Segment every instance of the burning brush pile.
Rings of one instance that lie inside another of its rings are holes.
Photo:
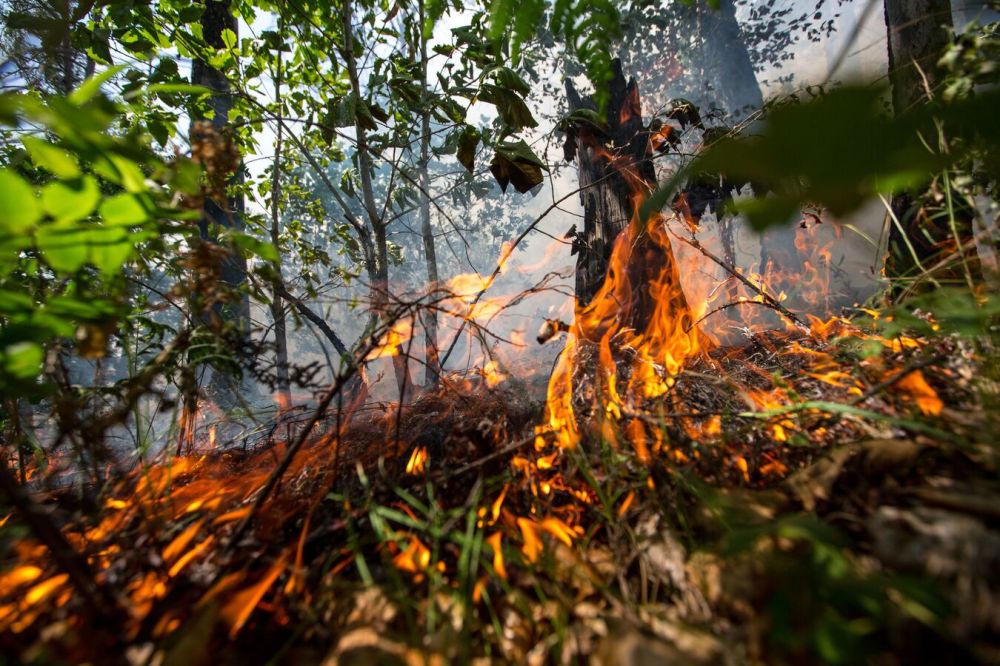
[[[776,310],[785,330],[752,329],[744,343],[724,345],[701,325],[712,303],[682,288],[681,263],[671,243],[677,219],[638,215],[647,188],[629,164],[603,156],[631,185],[631,219],[612,245],[606,278],[565,328],[565,346],[549,378],[545,403],[532,401],[521,377],[496,372],[443,376],[440,387],[405,405],[366,405],[362,396],[327,413],[330,399],[306,421],[280,417],[268,440],[249,450],[220,449],[206,440],[137,470],[101,492],[98,507],[79,507],[66,489],[18,497],[17,511],[1,518],[9,534],[0,581],[0,646],[24,662],[172,663],[446,663],[457,661],[643,663],[849,663],[888,654],[900,663],[941,655],[993,660],[999,656],[997,489],[987,430],[991,425],[975,380],[982,352],[952,337],[924,338],[885,332],[883,312],[859,310],[859,319],[802,317],[784,308],[764,276],[753,280],[756,301]],[[376,346],[377,355],[401,353],[403,338]],[[696,251],[685,260],[711,261]]]

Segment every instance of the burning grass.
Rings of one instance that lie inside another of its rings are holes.
[[[177,448],[101,489],[94,511],[73,507],[68,489],[21,497],[18,515],[4,517],[3,570],[0,574],[0,646],[23,660],[105,661],[109,654],[138,665],[214,660],[228,662],[468,661],[478,658],[520,663],[571,662],[592,654],[604,663],[631,663],[643,654],[683,663],[855,662],[865,658],[963,652],[985,661],[999,653],[995,638],[997,530],[995,463],[987,435],[996,415],[981,406],[997,391],[976,378],[996,353],[948,336],[885,335],[879,311],[856,310],[856,321],[827,313],[831,266],[827,247],[803,242],[797,248],[811,253],[800,276],[740,273],[695,235],[697,222],[657,214],[644,221],[636,215],[615,241],[605,281],[569,324],[551,319],[540,341],[565,333],[565,346],[547,382],[544,402],[532,402],[531,381],[487,353],[471,374],[443,376],[439,387],[406,404],[375,402],[362,392],[341,396],[351,374],[343,374],[305,418],[283,405],[264,438],[245,448],[229,448],[213,426],[199,440],[199,413],[185,412]],[[440,286],[436,307],[476,334],[511,301],[482,296],[510,259],[511,244],[491,277],[464,274]],[[419,319],[412,309],[359,349],[356,362],[407,355]],[[631,186],[631,210],[640,211],[648,185],[619,156],[596,150]],[[747,334],[738,344],[722,340],[709,328],[727,307]],[[793,288],[805,291],[824,318],[797,316],[784,303]],[[757,308],[774,312],[780,331],[754,321]],[[716,263],[728,271],[721,281],[705,278]],[[715,306],[724,292],[737,300]],[[55,535],[38,527],[56,523]]]
[[[983,470],[949,440],[977,441],[969,354],[953,341],[879,340],[881,354],[858,355],[876,336],[844,321],[815,323],[811,333],[759,334],[741,348],[718,347],[681,368],[661,393],[608,402],[607,345],[578,342],[569,391],[558,398],[573,409],[573,426],[553,418],[551,384],[547,418],[514,378],[491,387],[486,378],[455,379],[403,409],[357,411],[326,422],[295,457],[272,496],[254,513],[253,502],[287,445],[277,440],[251,450],[178,455],[137,470],[103,497],[103,510],[65,523],[64,534],[123,608],[116,627],[96,626],[72,583],[42,545],[26,535],[7,543],[0,612],[5,648],[31,658],[93,659],[130,647],[131,660],[176,658],[186,650],[244,660],[249,646],[317,662],[328,652],[452,658],[491,656],[511,661],[561,660],[612,648],[610,638],[715,663],[736,648],[758,658],[820,649],[775,639],[774,593],[787,584],[773,567],[784,560],[824,570],[809,573],[838,592],[843,582],[815,557],[837,557],[852,585],[874,585],[872,608],[900,610],[911,621],[943,626],[924,598],[898,584],[875,585],[884,568],[840,541],[842,534],[796,510],[842,502],[832,492],[848,465],[836,445],[853,441],[912,442],[910,457],[939,472],[949,465]],[[624,344],[615,350],[615,381],[633,386],[639,354]],[[753,553],[719,555],[740,526],[757,531]],[[742,566],[764,579],[739,600],[728,579]],[[806,481],[829,450],[839,462],[832,480]],[[943,429],[943,412],[966,414]],[[253,521],[238,542],[232,540],[241,521]],[[867,456],[887,454],[871,444]],[[901,485],[922,483],[912,473]],[[863,631],[855,648],[867,646]]]

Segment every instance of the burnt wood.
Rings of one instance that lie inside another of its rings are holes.
[[[599,127],[587,122],[574,122],[567,132],[566,157],[570,159],[575,156],[579,172],[580,194],[584,209],[584,228],[575,235],[573,250],[577,257],[575,294],[581,307],[589,303],[604,280],[615,238],[627,225],[633,212],[628,185],[623,177],[599,153],[600,146],[636,164],[638,172],[644,180],[652,185],[656,182],[653,165],[648,156],[648,136],[643,125],[638,87],[634,78],[626,81],[620,60],[613,61],[613,77],[608,84],[610,93],[606,111],[606,123]],[[566,89],[570,113],[583,109],[598,112],[597,104],[589,97],[582,97],[567,78]]]

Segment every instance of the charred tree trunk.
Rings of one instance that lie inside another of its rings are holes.
[[[568,137],[565,156],[568,161],[576,159],[578,165],[580,194],[584,209],[584,229],[576,234],[573,244],[573,252],[577,257],[575,294],[580,308],[589,303],[605,279],[615,238],[625,229],[632,215],[632,205],[629,186],[624,177],[608,160],[606,145],[618,155],[634,165],[643,179],[654,185],[656,180],[653,164],[648,158],[648,138],[643,126],[638,88],[634,79],[626,82],[619,59],[613,62],[614,77],[609,83],[609,100],[606,111],[607,123],[602,129],[583,123],[576,124]],[[592,99],[581,97],[568,79],[566,87],[570,113],[582,109],[597,111],[597,105]]]
[[[605,123],[601,128],[586,122],[577,124],[568,134],[565,157],[577,159],[584,214],[584,230],[576,234],[573,250],[578,254],[576,284],[577,310],[609,309],[614,312],[601,313],[589,323],[585,335],[600,339],[602,329],[613,327],[644,331],[655,313],[677,319],[687,331],[693,326],[689,307],[679,282],[679,275],[662,216],[657,214],[649,219],[633,219],[638,213],[636,207],[656,185],[655,171],[650,157],[649,138],[642,120],[639,90],[635,79],[626,82],[620,61],[614,60]],[[567,81],[567,92],[571,110],[584,109],[597,110],[594,101],[581,97]],[[615,252],[615,240],[627,230],[629,248]],[[655,286],[664,280],[673,284]]]

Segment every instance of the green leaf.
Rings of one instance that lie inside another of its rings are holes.
[[[22,142],[36,165],[47,170],[59,178],[75,178],[82,173],[75,157],[63,149],[58,147],[39,137],[33,136],[24,136]]]
[[[523,96],[530,94],[530,86],[526,83],[522,77],[509,67],[498,67],[492,73],[499,85],[515,92]]]
[[[3,369],[6,374],[22,380],[36,377],[41,371],[44,358],[44,350],[40,344],[26,341],[13,344],[8,346],[3,350],[2,359]]]
[[[0,229],[7,233],[18,234],[23,232],[36,223],[42,214],[32,187],[16,173],[8,169],[0,169],[0,217]]]
[[[537,123],[524,101],[518,94],[505,88],[490,84],[484,84],[479,95],[479,99],[494,105],[503,122],[515,131],[528,127],[529,128],[537,127]]]
[[[88,102],[100,92],[100,87],[106,82],[125,69],[126,65],[116,65],[109,68],[83,82],[79,88],[69,95],[68,99],[73,105],[81,106]]]
[[[202,167],[197,163],[186,157],[180,157],[174,162],[173,169],[170,174],[169,181],[172,186],[184,194],[193,195],[198,194],[200,190]]]
[[[768,196],[745,199],[734,203],[733,207],[737,212],[746,216],[747,220],[755,230],[762,231],[770,226],[787,224],[799,210],[801,204],[797,198],[782,196]]]
[[[41,191],[41,202],[43,210],[60,223],[71,222],[85,218],[91,214],[96,207],[101,196],[99,186],[96,179],[89,174],[76,179],[52,182],[43,187]]]
[[[227,28],[221,31],[221,39],[226,48],[230,50],[234,49],[238,40],[236,33],[232,30]]]
[[[792,104],[774,109],[758,136],[724,138],[714,143],[696,163],[694,168],[697,173],[721,174],[731,183],[754,182],[758,200],[740,205],[750,213],[757,228],[786,222],[799,202],[813,202],[826,208],[835,215],[842,216],[854,211],[878,191],[911,184],[944,165],[946,157],[929,149],[918,136],[929,120],[922,112],[891,119],[883,110],[881,90],[869,87],[842,87],[806,104]],[[775,200],[760,200],[767,191],[775,193]]]
[[[131,160],[113,153],[109,153],[98,158],[94,163],[94,170],[107,180],[120,185],[130,192],[141,192],[146,191],[145,176],[138,164]]]
[[[157,84],[152,84],[143,88],[132,91],[123,96],[126,100],[130,100],[150,95],[177,94],[181,94],[201,96],[206,96],[211,94],[211,90],[204,86],[198,85],[179,83],[159,83]]]
[[[231,230],[226,232],[226,237],[236,246],[268,262],[275,262],[279,261],[279,256],[277,251],[271,243],[262,241],[248,234]]]
[[[99,210],[100,215],[108,225],[131,225],[143,223],[149,219],[150,215],[143,203],[136,195],[128,193],[122,193],[107,199],[101,203]]]
[[[478,129],[467,124],[463,129],[458,140],[457,159],[470,173],[474,173],[474,162],[477,148],[481,139],[481,135]]]
[[[509,184],[513,184],[516,190],[521,193],[527,192],[544,181],[542,171],[548,169],[524,141],[514,143],[503,142],[497,146],[490,168],[502,190],[505,194]]]
[[[131,255],[134,249],[134,244],[127,229],[121,228],[96,228],[88,231],[89,261],[105,275],[114,275]]]
[[[45,259],[51,267],[57,271],[65,273],[74,273],[86,263],[88,256],[88,231],[77,228],[66,229],[50,226],[40,228],[36,234],[36,241]]]

